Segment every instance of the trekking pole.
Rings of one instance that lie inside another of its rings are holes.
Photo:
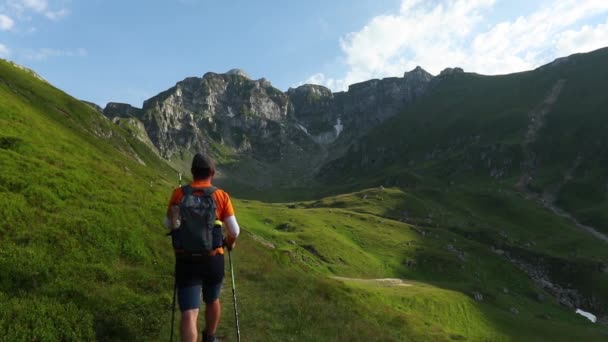
[[[171,334],[170,341],[173,342],[174,334],[174,318],[175,314],[176,296],[177,283],[176,280],[176,267],[175,265],[174,274],[174,281],[173,296],[172,311],[171,330]],[[182,180],[182,174],[180,171],[179,176],[179,185],[181,188]]]
[[[234,274],[233,266],[230,249],[228,250],[230,266],[231,273],[232,287],[233,301],[234,305],[235,321],[237,336],[237,341],[240,342],[240,331],[239,326],[238,313],[236,297]]]
[[[171,330],[171,336],[170,341],[173,342],[174,334],[174,318],[175,314],[176,296],[176,291],[177,285],[175,275],[174,276],[174,281],[173,296],[172,311]]]

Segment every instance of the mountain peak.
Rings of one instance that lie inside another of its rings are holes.
[[[115,117],[121,117],[125,118],[132,117],[138,117],[142,112],[141,108],[134,107],[127,103],[109,102],[103,110],[102,113],[107,117],[111,119]]]
[[[425,70],[420,66],[417,66],[412,70],[411,69],[410,73],[429,73]]]
[[[227,75],[236,75],[244,77],[248,79],[251,79],[249,75],[243,70],[241,69],[235,68],[226,72]]]
[[[445,69],[441,71],[439,76],[444,76],[451,75],[455,74],[464,73],[464,71],[463,69],[459,67],[454,67],[456,68],[445,68]]]
[[[421,67],[419,66],[415,66],[417,67],[412,70],[404,73],[403,78],[407,78],[411,79],[413,78],[426,81],[431,81],[429,80],[433,78],[433,75],[428,72]]]
[[[309,93],[318,94],[331,95],[332,91],[328,88],[322,85],[314,84],[304,84],[294,88],[290,87],[287,92],[290,93]]]

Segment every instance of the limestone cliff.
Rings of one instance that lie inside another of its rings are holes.
[[[283,92],[275,88],[266,79],[252,80],[243,70],[235,69],[223,74],[208,72],[202,77],[190,77],[179,82],[173,87],[145,101],[141,109],[126,104],[109,103],[103,111],[109,118],[135,118],[141,121],[150,139],[162,157],[169,159],[181,158],[197,151],[205,151],[213,154],[224,153],[245,155],[261,162],[299,167],[307,160],[314,160],[318,165],[325,157],[326,152],[334,145],[346,146],[378,124],[401,111],[425,93],[433,77],[421,68],[417,67],[400,78],[387,78],[380,80],[373,80],[351,85],[348,91],[335,93],[327,88],[317,85],[305,85]]]

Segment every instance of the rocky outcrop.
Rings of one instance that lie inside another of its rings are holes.
[[[294,156],[320,155],[319,150],[339,139],[346,145],[378,124],[401,111],[425,92],[433,76],[418,67],[399,78],[387,78],[380,80],[372,80],[352,85],[347,92],[332,93],[330,89],[317,85],[305,85],[283,92],[277,89],[266,79],[253,80],[241,69],[233,69],[223,74],[208,72],[202,77],[190,77],[179,82],[173,87],[145,101],[142,109],[119,103],[109,103],[102,113],[110,118],[137,118],[142,122],[150,139],[162,157],[169,159],[182,152],[215,151],[222,146],[236,153],[244,153],[266,162],[278,162]]]
[[[0,58],[0,60],[2,60],[7,62],[13,66],[17,68],[26,72],[37,79],[46,83],[48,83],[47,81],[38,74],[32,70],[19,64],[15,63],[15,62],[3,59]]]
[[[245,71],[241,69],[235,68],[236,69],[232,69],[225,73],[228,75],[235,75],[240,76],[245,78],[250,79],[250,77]]]
[[[345,129],[356,128],[365,132],[370,128],[392,116],[400,112],[410,104],[418,97],[424,95],[433,76],[418,66],[413,70],[404,74],[403,78],[387,78],[380,80],[372,80],[356,84],[350,86],[348,92],[344,94],[340,94],[342,110],[344,118]]]
[[[152,141],[158,148],[163,157],[169,158],[180,150],[197,151],[208,151],[212,144],[221,144],[239,152],[249,152],[267,161],[276,161],[293,149],[298,150],[311,143],[304,132],[286,124],[293,113],[293,107],[287,95],[271,86],[267,80],[251,80],[238,71],[232,71],[225,74],[207,73],[202,78],[192,77],[179,82],[172,88],[144,102],[142,119]]]
[[[125,118],[135,117],[136,118],[140,118],[142,113],[142,109],[134,107],[129,104],[122,103],[110,102],[106,106],[103,110],[103,114],[108,118],[112,119],[116,117]]]
[[[439,76],[441,77],[464,73],[464,70],[461,68],[458,67],[454,68],[447,68],[441,71]]]
[[[514,265],[528,275],[529,278],[541,289],[552,296],[562,305],[572,309],[583,308],[597,312],[605,312],[601,304],[597,299],[595,294],[591,293],[587,290],[586,293],[577,288],[576,284],[585,272],[591,272],[587,276],[591,276],[597,271],[598,265],[591,263],[585,264],[581,262],[578,263],[555,258],[535,256],[531,257],[532,253],[520,249],[505,253],[504,257]],[[540,302],[545,300],[542,293],[537,293],[534,298]],[[569,278],[568,284],[563,280]]]
[[[342,123],[340,117],[341,113],[336,102],[334,95],[329,89],[323,86],[307,84],[296,88],[290,88],[287,93],[295,109],[294,112],[297,119],[305,131],[312,136],[315,141],[320,144],[328,144],[334,141],[341,134],[341,129],[334,127]]]
[[[296,118],[306,127],[307,131],[315,137],[315,141],[324,144],[332,143],[343,133],[348,138],[354,138],[362,135],[381,122],[402,111],[418,97],[423,95],[434,77],[419,66],[413,70],[405,73],[402,78],[395,77],[371,80],[351,85],[347,92],[332,93],[329,89],[318,85],[304,85],[294,89],[289,89],[287,93],[294,104]]]

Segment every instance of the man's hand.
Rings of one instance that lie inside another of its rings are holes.
[[[234,248],[236,244],[236,243],[235,239],[230,239],[232,238],[228,237],[223,239],[223,245],[230,251],[232,251]]]

